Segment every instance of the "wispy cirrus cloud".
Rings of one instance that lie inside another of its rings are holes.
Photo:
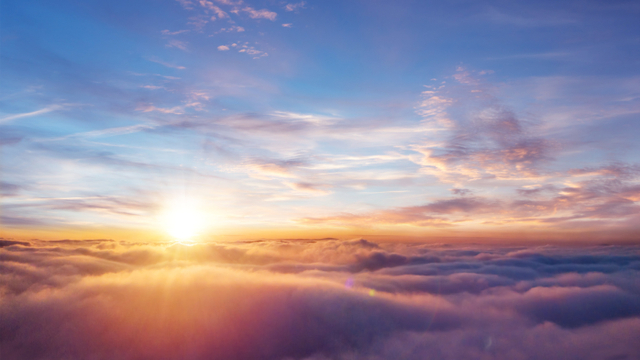
[[[18,194],[22,187],[16,184],[10,183],[11,182],[0,181],[0,196],[3,197],[8,197],[15,196]]]
[[[0,124],[11,122],[11,121],[23,118],[32,117],[52,112],[58,110],[62,109],[63,107],[62,105],[54,104],[41,109],[29,112],[16,114],[11,114],[0,118]]]
[[[603,228],[623,230],[640,217],[640,205],[636,204],[640,197],[640,186],[637,175],[625,177],[618,177],[619,171],[627,171],[635,166],[616,164],[598,169],[606,171],[593,173],[593,169],[577,169],[569,171],[568,178],[575,176],[577,181],[573,181],[570,186],[562,186],[547,184],[520,189],[515,191],[521,198],[487,197],[475,196],[467,189],[452,189],[455,197],[439,199],[424,205],[390,208],[358,213],[343,213],[322,217],[306,217],[297,219],[301,224],[316,225],[330,225],[353,228],[392,225],[410,225],[418,227],[461,226],[466,222],[482,223],[493,226],[524,223],[543,229],[552,224],[559,230],[577,227],[593,229]]]
[[[146,59],[152,62],[157,63],[166,67],[175,69],[182,70],[186,69],[186,67],[169,63],[154,57],[153,57]]]
[[[381,210],[363,214],[340,214],[333,216],[318,218],[310,217],[297,220],[304,224],[322,224],[352,227],[384,225],[411,225],[424,227],[441,226],[451,226],[456,222],[469,221],[468,215],[472,214],[476,216],[488,213],[500,213],[504,206],[498,201],[475,197],[460,197],[451,199],[439,200],[425,205],[405,207],[395,209]],[[453,218],[444,216],[461,214],[461,217]]]
[[[160,32],[164,35],[172,35],[170,36],[181,34],[188,33],[190,30],[185,29],[183,30],[172,31],[168,30],[165,29]]]
[[[186,51],[188,50],[187,46],[187,42],[172,39],[170,40],[169,40],[165,46],[168,47],[172,47],[177,48],[181,50]]]

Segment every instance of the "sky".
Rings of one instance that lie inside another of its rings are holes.
[[[438,360],[628,360],[640,358],[640,141],[640,3],[636,1],[413,1],[93,0],[22,1],[4,0],[0,4],[0,358],[4,360],[112,359],[339,360],[429,359]]]
[[[6,239],[110,239],[132,241],[184,239],[209,241],[273,238],[363,237],[382,240],[481,239],[520,241],[637,241],[640,221],[640,45],[640,5],[635,1],[253,1],[248,0],[110,1],[7,1],[1,3],[0,95],[0,236]]]

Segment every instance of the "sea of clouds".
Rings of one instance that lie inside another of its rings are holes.
[[[320,240],[277,240],[228,243],[204,243],[188,246],[177,244],[143,244],[108,240],[20,242],[0,239],[0,359],[6,359],[458,359],[640,359],[640,246],[549,246],[374,243],[363,239],[349,240],[324,239]]]

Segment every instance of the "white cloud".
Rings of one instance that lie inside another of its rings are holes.
[[[287,24],[282,24],[283,27],[290,28],[292,27],[292,24],[290,23],[285,23]]]
[[[245,30],[245,28],[241,26],[238,26],[234,25],[228,28],[222,28],[216,33],[225,32],[244,32]]]
[[[3,123],[11,121],[16,119],[35,116],[51,112],[62,108],[62,106],[58,105],[51,105],[49,106],[44,108],[36,111],[25,113],[24,113],[9,115],[3,118],[0,118],[0,123]]]
[[[294,11],[300,8],[304,8],[305,2],[303,1],[299,3],[294,3],[288,4],[285,6],[285,10],[288,11]]]
[[[241,10],[247,13],[248,13],[250,17],[254,19],[261,18],[270,19],[268,20],[274,21],[277,15],[275,12],[272,12],[265,9],[257,10],[256,10],[248,6]]]
[[[220,51],[225,51],[229,50],[229,47],[225,45],[220,45],[222,46],[218,46],[217,49]]]
[[[260,50],[255,49],[255,47],[251,46],[250,47],[246,41],[244,44],[238,44],[239,49],[238,52],[247,54],[253,56],[253,59],[257,59],[261,57],[265,57],[269,54],[265,52]]]
[[[228,14],[222,10],[217,6],[213,5],[213,3],[209,1],[204,0],[200,0],[199,2],[201,6],[207,9],[208,10],[215,12],[218,17],[220,19],[229,17],[228,16]],[[211,19],[215,21],[215,17]]]

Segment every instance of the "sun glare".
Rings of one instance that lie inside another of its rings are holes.
[[[190,242],[196,237],[203,228],[204,223],[202,213],[198,205],[195,201],[187,199],[180,199],[169,204],[162,217],[163,226],[169,235],[179,242]]]

